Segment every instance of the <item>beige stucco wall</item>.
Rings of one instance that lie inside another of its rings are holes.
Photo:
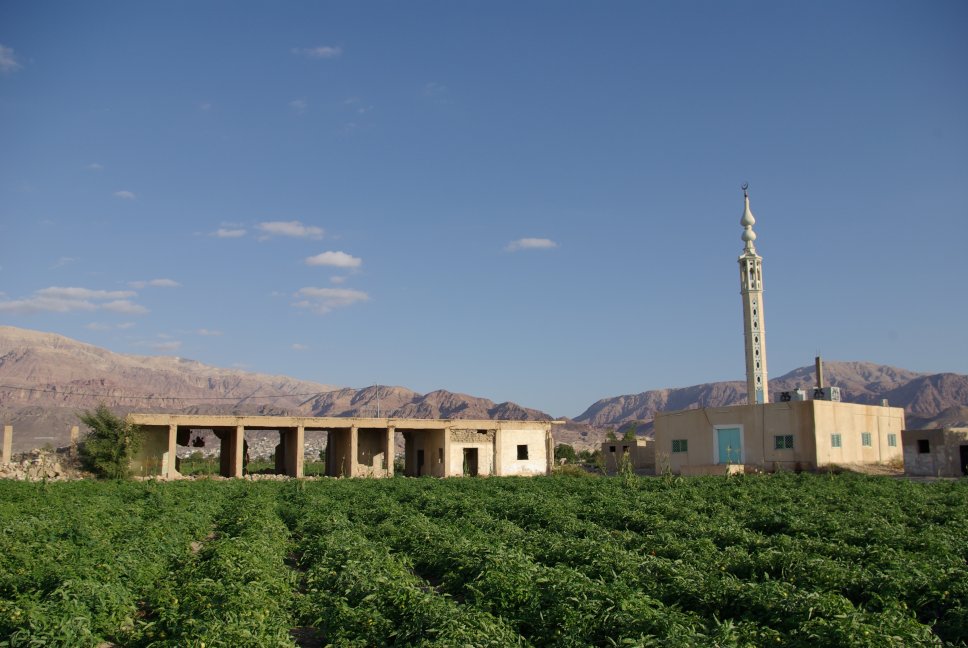
[[[902,431],[905,474],[917,476],[960,477],[964,475],[961,464],[961,445],[968,445],[968,428],[946,428],[942,429],[908,430]],[[918,440],[928,440],[930,453],[919,453],[918,447]]]
[[[446,430],[414,430],[410,432],[412,440],[412,452],[406,455],[406,473],[412,475],[417,476],[417,456],[419,449],[424,451],[425,462],[420,474],[422,476],[435,476],[440,477],[444,476],[444,465],[443,461],[444,443]]]
[[[357,443],[357,456],[354,476],[365,477],[386,476],[388,471],[387,464],[387,435],[385,429],[364,428],[357,431],[358,438]]]
[[[659,413],[655,420],[656,468],[659,473],[668,468],[675,473],[682,473],[682,467],[719,463],[715,442],[717,427],[741,427],[742,443],[740,459],[732,462],[767,470],[788,469],[809,469],[829,464],[865,464],[899,461],[901,457],[900,433],[904,423],[903,409],[827,401],[795,401]],[[793,449],[775,449],[775,436],[794,435]],[[688,448],[687,453],[672,453],[673,439],[686,439]],[[831,436],[834,432],[841,435],[841,448],[831,448]],[[871,432],[871,447],[862,446],[861,432]],[[896,447],[888,447],[888,434],[896,434]]]
[[[814,406],[814,415],[816,419],[817,466],[836,464],[846,465],[853,464],[900,463],[903,458],[901,434],[904,426],[904,412],[902,408],[826,401],[806,401]],[[841,434],[841,448],[832,448],[831,434]],[[865,431],[871,434],[871,444],[868,448],[862,445],[862,435]],[[889,446],[888,434],[895,434],[896,443],[894,447]]]
[[[615,474],[619,469],[623,455],[627,454],[632,469],[636,471],[655,471],[655,444],[647,439],[640,438],[633,441],[615,440],[602,442],[601,450],[606,472]]]
[[[488,476],[494,474],[494,460],[496,431],[486,429],[450,429],[449,458],[447,476],[464,476],[464,449],[477,449],[477,476]]]
[[[546,434],[544,430],[536,429],[529,430],[503,429],[498,431],[498,455],[499,470],[496,474],[509,476],[518,475],[546,475],[548,470],[549,460],[547,451]],[[528,460],[517,459],[517,445],[528,445]]]

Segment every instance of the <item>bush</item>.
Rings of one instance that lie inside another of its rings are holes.
[[[111,479],[122,479],[129,476],[131,460],[141,445],[142,436],[140,428],[132,425],[112,412],[102,403],[93,412],[87,411],[79,415],[80,421],[91,429],[79,445],[78,452],[82,465],[100,478]]]
[[[558,444],[555,448],[555,458],[560,464],[560,460],[564,459],[568,463],[575,463],[578,459],[575,449],[569,444]]]

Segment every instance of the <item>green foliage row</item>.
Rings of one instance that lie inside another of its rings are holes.
[[[917,483],[882,478],[780,474],[731,478],[533,478],[344,480],[273,482],[211,481],[164,483],[90,482],[39,484],[0,482],[0,646],[96,646],[103,642],[134,646],[293,646],[297,633],[331,645],[483,645],[966,646],[968,625],[968,482]]]

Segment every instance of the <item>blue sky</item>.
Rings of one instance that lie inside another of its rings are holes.
[[[124,353],[167,354],[338,385],[396,384],[423,392],[444,388],[574,417],[600,397],[744,377],[738,272],[743,182],[749,182],[765,284],[764,311],[771,376],[811,363],[817,350],[831,360],[864,360],[922,371],[968,373],[968,4],[961,2],[25,2],[5,0],[0,15],[0,323],[62,334]]]

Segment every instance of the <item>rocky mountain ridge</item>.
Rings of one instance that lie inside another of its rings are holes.
[[[551,415],[510,402],[501,403],[440,389],[424,395],[404,387],[374,386],[359,389],[211,366],[182,358],[119,354],[58,335],[0,325],[0,422],[15,427],[14,445],[17,452],[43,445],[65,445],[78,412],[103,402],[118,412],[231,413],[324,416],[388,416],[422,418],[459,418],[548,420]],[[879,403],[884,399],[907,410],[909,428],[968,424],[968,376],[950,373],[926,374],[872,363],[826,361],[826,382],[840,387],[847,402]],[[596,447],[609,429],[638,424],[639,433],[650,434],[652,419],[657,411],[734,405],[746,402],[745,381],[724,381],[679,388],[661,389],[601,399],[572,421],[555,428],[556,441],[583,447]],[[771,397],[798,387],[809,389],[815,384],[813,365],[799,368],[770,381]]]
[[[508,402],[503,403],[442,390],[421,394],[403,387],[373,386],[360,389],[341,387],[289,378],[210,366],[196,361],[179,358],[119,354],[62,336],[0,325],[0,420],[15,427],[14,448],[18,453],[46,443],[55,446],[68,443],[70,426],[77,424],[77,412],[93,408],[102,402],[121,414],[132,412],[208,413],[325,416],[388,416],[422,418],[458,418],[548,420],[549,414]]]
[[[847,402],[878,404],[885,399],[892,405],[905,408],[914,427],[928,427],[947,424],[941,414],[956,421],[960,415],[956,408],[968,406],[968,376],[951,373],[925,374],[894,367],[866,362],[824,361],[825,384],[841,387],[842,399]],[[656,412],[704,407],[721,407],[746,403],[745,381],[726,381],[679,388],[652,390],[640,393],[600,399],[574,420],[596,427],[619,427],[635,422],[650,423]],[[799,388],[812,389],[816,382],[814,365],[796,369],[769,381],[771,398],[777,401],[780,392]]]

